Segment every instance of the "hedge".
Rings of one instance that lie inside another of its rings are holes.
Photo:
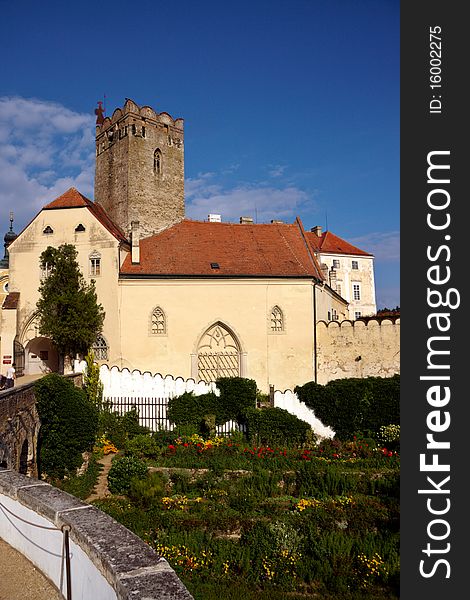
[[[216,381],[216,385],[220,392],[220,396],[216,396],[213,392],[197,396],[190,391],[169,400],[167,418],[178,427],[191,425],[200,430],[204,428],[204,422],[208,415],[214,415],[216,424],[220,425],[230,420],[244,423],[246,412],[256,406],[257,387],[255,380],[238,377],[231,378],[221,378]]]
[[[250,442],[260,445],[281,446],[301,446],[307,440],[307,432],[311,429],[309,424],[281,408],[273,408],[255,409],[251,408],[246,413],[247,435]]]
[[[339,439],[347,439],[359,432],[369,432],[377,434],[382,425],[399,424],[400,420],[400,376],[396,375],[389,378],[371,377],[359,379],[355,378],[333,380],[325,385],[318,384],[311,382],[294,388],[300,400],[313,410],[317,418],[321,420],[323,424],[331,427]]]

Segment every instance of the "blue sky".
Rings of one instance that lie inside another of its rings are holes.
[[[377,308],[399,306],[399,0],[323,0],[195,2],[183,0],[177,3],[143,0],[136,4],[120,1],[67,3],[51,0],[14,3],[0,0],[2,61],[0,84],[0,228],[7,231],[9,210],[15,213],[14,229],[19,232],[40,208],[72,185],[93,199],[94,153],[94,107],[105,95],[108,115],[128,98],[185,120],[185,164],[187,216],[204,220],[209,212],[220,213],[227,222],[246,215],[264,223],[276,218],[292,222],[298,214],[307,228],[319,224],[376,256]]]

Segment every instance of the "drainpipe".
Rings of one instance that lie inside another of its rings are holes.
[[[316,320],[317,322],[316,313],[317,313],[316,308],[316,290],[317,284],[314,280],[313,287],[313,306],[314,328],[314,333],[313,331],[314,337],[314,382],[317,383],[317,339]]]

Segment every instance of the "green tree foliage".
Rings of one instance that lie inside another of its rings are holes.
[[[100,370],[98,365],[94,361],[94,355],[92,350],[89,350],[85,358],[86,366],[86,370],[84,374],[84,388],[90,402],[92,402],[100,411],[102,408],[103,385],[100,380]]]
[[[38,447],[40,471],[48,476],[61,478],[68,473],[73,473],[76,468],[82,465],[82,453],[92,448],[96,436],[98,423],[98,412],[95,406],[88,400],[85,391],[74,386],[73,382],[57,374],[52,373],[42,378],[35,383],[36,404],[41,424]]]
[[[37,305],[40,334],[52,339],[61,357],[70,356],[72,360],[77,353],[85,354],[101,331],[105,315],[102,306],[98,303],[93,279],[88,285],[85,281],[77,261],[77,251],[73,245],[65,244],[57,248],[49,247],[44,250],[40,257],[40,266],[47,276],[42,279],[39,289],[40,295]]]

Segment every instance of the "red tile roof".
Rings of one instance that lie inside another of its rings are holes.
[[[373,256],[373,255],[362,250],[339,237],[329,231],[326,231],[320,236],[313,232],[306,232],[307,238],[315,252],[352,255],[369,256]]]
[[[120,241],[126,241],[127,239],[124,233],[119,226],[114,223],[107,214],[105,210],[100,204],[93,202],[84,196],[76,189],[72,187],[63,194],[45,206],[44,206],[43,210],[84,207],[88,208],[101,224],[113,235]]]
[[[243,224],[194,221],[186,219],[153,236],[140,240],[140,264],[132,264],[130,253],[126,258],[121,269],[123,275],[153,275],[226,276],[307,277],[322,279],[321,271],[316,260],[303,237],[300,220],[293,224]]]

